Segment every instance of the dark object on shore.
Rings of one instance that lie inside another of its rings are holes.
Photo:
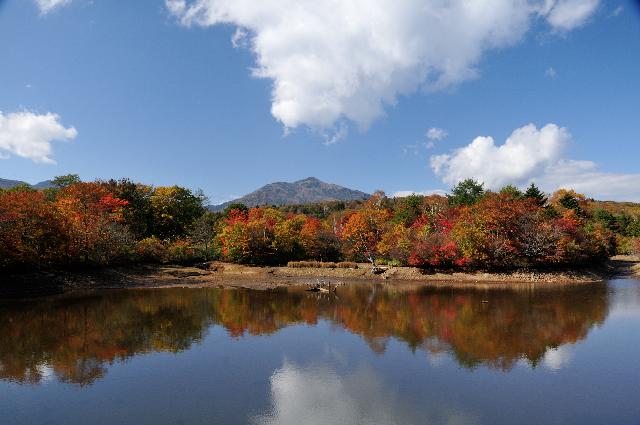
[[[387,270],[387,268],[385,267],[373,266],[371,272],[376,275],[385,273]]]
[[[194,267],[200,269],[205,270],[209,270],[210,268],[210,263],[208,262],[202,262],[194,264]]]

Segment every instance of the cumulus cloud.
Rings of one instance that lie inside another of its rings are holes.
[[[71,0],[35,0],[37,5],[40,10],[41,14],[46,14],[54,10],[67,5],[71,3]]]
[[[492,137],[477,137],[467,146],[456,150],[450,154],[435,155],[430,158],[431,167],[436,174],[442,177],[443,181],[451,185],[472,176],[483,182],[489,188],[497,188],[510,183],[521,183],[525,181],[559,159],[563,149],[570,138],[568,131],[554,124],[549,124],[538,130],[534,124],[529,124],[514,131],[502,145],[496,145]]]
[[[560,188],[570,188],[598,199],[604,199],[634,201],[640,202],[640,173],[610,173],[601,171],[596,163],[589,161],[583,161],[564,159],[546,168],[544,175],[539,176],[536,180],[540,185],[550,191]]]
[[[305,125],[331,129],[340,120],[351,120],[364,129],[384,113],[385,106],[395,104],[398,96],[422,89],[441,89],[477,76],[476,66],[486,51],[511,46],[519,42],[535,20],[544,19],[553,31],[567,31],[584,23],[595,10],[599,0],[489,0],[483,1],[443,0],[303,0],[165,0],[166,8],[181,24],[207,26],[230,24],[238,28],[232,39],[233,46],[249,48],[256,57],[253,76],[272,80],[272,115],[288,128]]]
[[[515,184],[521,186],[534,182],[547,191],[551,192],[561,188],[570,188],[595,198],[617,200],[640,200],[640,174],[610,173],[601,171],[596,163],[589,161],[581,161],[564,158],[563,152],[572,138],[568,130],[552,123],[538,129],[532,123],[515,130],[503,145],[497,145],[492,137],[477,137],[468,145],[445,154],[431,156],[430,165],[435,174],[441,177],[444,183],[453,185],[467,178],[474,178],[484,183],[487,188],[496,190],[507,184]]]
[[[60,117],[56,114],[50,113],[38,115],[32,112],[24,111],[5,115],[0,111],[0,155],[7,152],[18,156],[30,159],[37,163],[53,163],[51,143],[55,140],[64,141],[77,137],[77,130],[73,127],[65,128],[60,122]]]

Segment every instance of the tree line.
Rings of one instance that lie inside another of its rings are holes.
[[[407,265],[425,268],[454,269],[458,268],[499,269],[519,267],[554,267],[581,264],[607,258],[616,253],[640,253],[640,216],[606,207],[570,190],[560,190],[548,197],[533,184],[524,192],[510,185],[497,192],[485,190],[481,183],[468,179],[456,185],[447,196],[436,195],[389,198],[379,191],[366,201],[334,201],[301,206],[265,206],[250,208],[241,204],[232,204],[220,213],[206,209],[207,198],[201,193],[177,186],[157,187],[132,182],[128,179],[82,182],[75,174],[54,178],[52,188],[38,191],[26,186],[0,191],[0,270],[23,270],[35,268],[76,267],[151,262],[193,263],[215,259],[245,264],[276,265],[298,260],[335,261],[369,261],[375,264]]]

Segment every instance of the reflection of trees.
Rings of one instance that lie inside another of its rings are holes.
[[[221,324],[232,336],[269,334],[294,323],[316,324],[318,320],[327,320],[362,336],[376,353],[384,351],[387,339],[393,337],[406,342],[413,350],[422,349],[432,352],[451,351],[461,366],[472,367],[481,364],[508,370],[518,359],[526,359],[535,365],[549,348],[583,339],[591,327],[604,321],[607,313],[607,291],[605,286],[589,286],[549,291],[496,291],[485,293],[474,291],[430,290],[406,291],[360,285],[339,288],[338,297],[328,296],[318,297],[302,291],[279,292],[202,289],[116,291],[92,295],[57,298],[22,304],[11,304],[0,309],[0,378],[28,383],[39,382],[50,370],[62,381],[84,385],[104,376],[106,364],[142,353],[161,351],[180,351],[201,340],[210,324]]]

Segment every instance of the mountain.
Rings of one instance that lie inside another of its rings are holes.
[[[25,184],[29,185],[35,189],[39,190],[49,188],[53,186],[52,181],[48,180],[40,182],[34,185],[30,185],[30,184],[23,181],[4,179],[0,179],[0,189],[10,189],[21,184]]]
[[[310,177],[293,183],[285,182],[277,182],[266,185],[238,199],[218,205],[210,206],[211,211],[221,211],[229,205],[233,203],[241,203],[250,207],[262,205],[286,205],[305,204],[330,200],[340,200],[344,201],[368,199],[370,195],[360,191],[350,189],[340,186],[323,182],[314,177]]]
[[[50,188],[54,186],[52,181],[50,180],[46,180],[33,185],[32,186],[32,187],[38,190],[40,190]]]
[[[26,184],[25,182],[21,181],[5,179],[0,179],[0,189],[10,189],[21,184]]]

